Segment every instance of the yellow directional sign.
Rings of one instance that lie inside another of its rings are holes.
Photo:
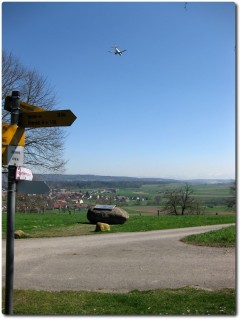
[[[23,112],[40,112],[45,110],[41,108],[36,106],[31,105],[25,102],[20,101],[20,111]],[[12,97],[8,96],[5,99],[4,110],[11,112],[12,108]]]
[[[18,125],[13,125],[2,123],[2,145],[6,145],[23,146],[25,145],[25,137],[24,128],[20,127],[16,126]]]
[[[23,112],[40,112],[45,111],[45,110],[39,107],[31,105],[27,103],[20,101],[20,111]]]
[[[25,128],[35,128],[46,127],[65,126],[69,126],[75,121],[76,117],[72,112],[71,110],[59,110],[57,111],[53,111],[31,112],[27,112],[21,113],[20,112],[18,125]]]

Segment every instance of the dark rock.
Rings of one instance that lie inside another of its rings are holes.
[[[122,224],[126,222],[129,217],[128,213],[124,210],[120,208],[113,206],[108,206],[112,208],[111,209],[103,208],[106,206],[104,206],[100,210],[100,206],[90,207],[87,213],[87,217],[88,219],[92,224],[96,224],[98,222],[106,223],[111,225],[112,224]]]

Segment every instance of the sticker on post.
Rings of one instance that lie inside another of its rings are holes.
[[[31,170],[27,168],[21,166],[16,168],[16,172],[15,179],[18,180],[23,180],[32,181],[33,179],[33,175]]]

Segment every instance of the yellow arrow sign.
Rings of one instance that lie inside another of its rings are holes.
[[[16,126],[18,125],[13,125],[2,123],[2,145],[6,145],[23,146],[25,145],[25,137],[24,128],[20,127]]]
[[[39,107],[31,105],[27,103],[20,101],[20,111],[25,112],[40,112],[45,111],[45,110]]]
[[[69,126],[75,121],[76,117],[72,112],[71,110],[59,110],[57,111],[53,111],[31,112],[27,112],[21,113],[20,112],[18,125],[25,128],[35,128],[46,127],[65,126]]]

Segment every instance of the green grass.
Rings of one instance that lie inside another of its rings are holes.
[[[162,215],[160,216],[131,216],[125,224],[121,225],[112,225],[110,229],[114,232],[134,232],[158,230],[178,228],[201,226],[218,224],[235,223],[235,215],[186,215],[182,216],[166,215]]]
[[[14,290],[14,314],[19,315],[235,315],[236,311],[235,290],[229,289],[214,291],[206,291],[194,288],[182,288],[180,289],[165,289],[140,292],[141,291],[135,291],[127,293],[104,293],[63,291],[59,292],[34,291],[28,290]]]
[[[15,218],[15,230],[21,230],[28,234],[32,237],[43,237],[60,236],[64,236],[82,234],[87,234],[94,229],[94,226],[89,224],[86,215],[86,211],[82,211],[78,213],[74,213],[70,215],[67,213],[61,213],[49,212],[44,214],[28,213],[16,213]],[[2,237],[5,238],[6,236],[6,214],[2,214]]]
[[[15,217],[15,230],[21,230],[28,234],[31,237],[44,237],[67,236],[73,236],[87,234],[95,234],[95,226],[89,223],[86,216],[86,211],[74,214],[60,213],[33,214],[29,213],[17,213]],[[169,215],[153,216],[130,216],[126,223],[122,225],[111,225],[111,232],[133,232],[157,230],[177,228],[192,227],[197,226],[218,224],[235,223],[235,215],[231,214],[225,215],[199,215],[173,216]],[[6,214],[2,214],[2,237],[6,238]]]
[[[74,214],[60,213],[33,214],[29,213],[17,213],[15,217],[15,230],[21,230],[28,234],[31,237],[44,237],[67,236],[72,236],[88,234],[95,234],[95,226],[89,223],[86,216],[86,211]],[[134,232],[158,230],[166,229],[179,228],[218,224],[235,223],[236,216],[231,214],[225,215],[197,215],[175,216],[170,215],[152,216],[130,216],[126,223],[122,225],[111,225],[111,232]],[[6,214],[2,214],[2,237],[6,238]]]
[[[222,247],[234,247],[236,242],[236,230],[235,226],[232,226],[218,230],[200,234],[188,236],[181,240],[183,241],[190,244],[207,246]]]

